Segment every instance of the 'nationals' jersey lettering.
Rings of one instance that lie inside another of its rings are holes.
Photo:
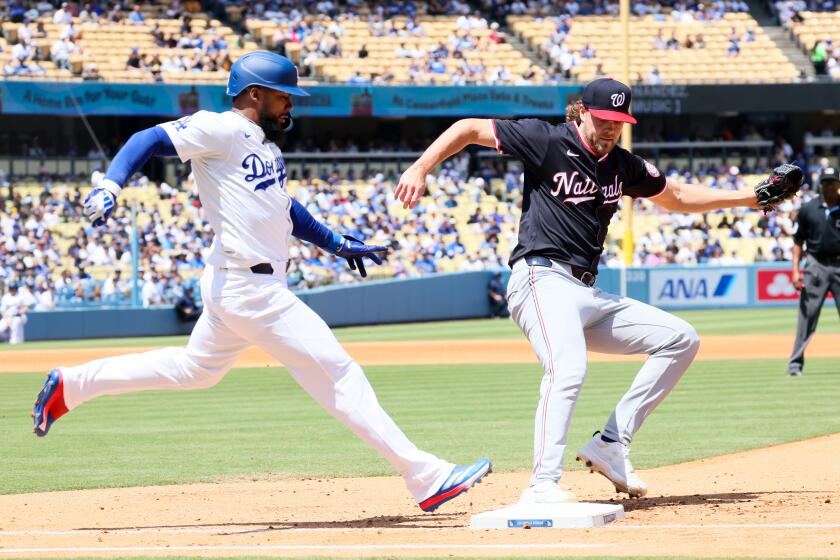
[[[583,140],[575,122],[555,126],[538,119],[496,120],[492,123],[498,149],[519,159],[524,163],[525,188],[518,242],[511,256],[510,264],[529,254],[543,255],[557,261],[596,271],[609,223],[622,196],[649,197],[661,193],[665,186],[665,179],[655,166],[617,146],[604,157],[597,158]]]

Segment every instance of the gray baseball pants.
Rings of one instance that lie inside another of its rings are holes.
[[[512,317],[528,338],[544,370],[535,421],[532,485],[544,480],[559,480],[563,471],[563,459],[571,417],[587,371],[587,350],[612,354],[649,354],[648,358],[604,426],[602,434],[628,445],[644,420],[675,386],[696,355],[699,347],[699,336],[690,324],[653,306],[586,286],[572,275],[568,265],[553,262],[551,267],[527,265],[522,258],[514,264],[508,287],[508,300]]]
[[[803,281],[803,287],[800,294],[797,329],[794,345],[788,364],[788,373],[801,373],[804,365],[804,356],[805,350],[816,329],[822,308],[830,288],[834,296],[834,302],[840,315],[840,260],[835,264],[831,263],[825,264],[818,261],[815,257],[807,255]]]

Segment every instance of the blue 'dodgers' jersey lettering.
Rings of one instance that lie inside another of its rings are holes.
[[[279,181],[281,188],[286,178],[286,173],[283,159],[279,156],[273,160],[263,160],[256,154],[250,152],[243,160],[241,166],[248,172],[244,178],[248,183],[259,181],[254,186],[254,191],[265,190]]]

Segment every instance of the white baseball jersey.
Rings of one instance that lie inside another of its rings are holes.
[[[290,213],[291,199],[286,191],[286,172],[281,150],[272,142],[266,141],[264,132],[257,124],[241,114],[231,111],[220,113],[200,111],[192,115],[160,125],[169,136],[182,162],[191,161],[199,196],[215,235],[208,263],[215,266],[238,268],[246,268],[259,263],[285,263],[288,259],[288,249],[292,228]]]
[[[217,384],[249,346],[256,345],[280,362],[313,398],[389,461],[402,476],[418,503],[434,495],[451,475],[455,465],[417,448],[383,410],[361,367],[346,353],[323,320],[288,289],[283,273],[268,275],[246,270],[255,264],[287,261],[292,226],[290,214],[291,199],[285,191],[286,174],[281,152],[273,143],[264,143],[264,134],[259,126],[236,112],[204,112],[162,125],[183,162],[191,160],[199,195],[215,234],[211,255],[201,280],[201,296],[204,307],[185,348],[166,348],[143,353],[105,358],[74,367],[61,368],[66,406],[70,409],[97,396],[143,390],[204,388]]]

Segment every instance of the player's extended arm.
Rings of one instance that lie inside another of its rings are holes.
[[[94,189],[84,201],[85,212],[96,227],[104,224],[113,212],[118,197],[125,182],[147,162],[152,156],[177,156],[175,148],[166,132],[160,126],[155,126],[135,133],[131,137],[115,156],[103,179],[94,185]]]
[[[658,195],[649,199],[654,203],[670,211],[683,212],[701,212],[726,208],[743,207],[758,208],[756,194],[752,189],[746,190],[725,190],[690,184],[668,178],[665,189]]]
[[[493,134],[492,123],[489,119],[472,119],[460,119],[452,125],[437,138],[425,151],[420,158],[407,169],[402,175],[394,193],[397,199],[404,202],[404,208],[413,208],[417,203],[425,191],[427,175],[439,164],[448,158],[457,153],[470,144],[476,144],[488,147],[496,147],[496,141]]]
[[[386,246],[368,245],[356,238],[346,235],[341,235],[332,231],[326,226],[318,221],[297,200],[293,199],[290,214],[293,226],[292,235],[300,239],[312,243],[337,256],[345,258],[352,270],[358,270],[362,277],[366,277],[367,273],[362,258],[367,257],[376,264],[381,265],[383,259],[376,253],[385,253],[389,250]]]
[[[775,210],[778,205],[796,196],[804,182],[804,174],[800,168],[793,164],[782,164],[772,170],[769,176],[761,181],[751,190],[728,191],[687,184],[668,178],[665,189],[661,194],[650,198],[656,203],[671,211],[688,212],[698,212],[743,206],[762,209],[765,213]]]

